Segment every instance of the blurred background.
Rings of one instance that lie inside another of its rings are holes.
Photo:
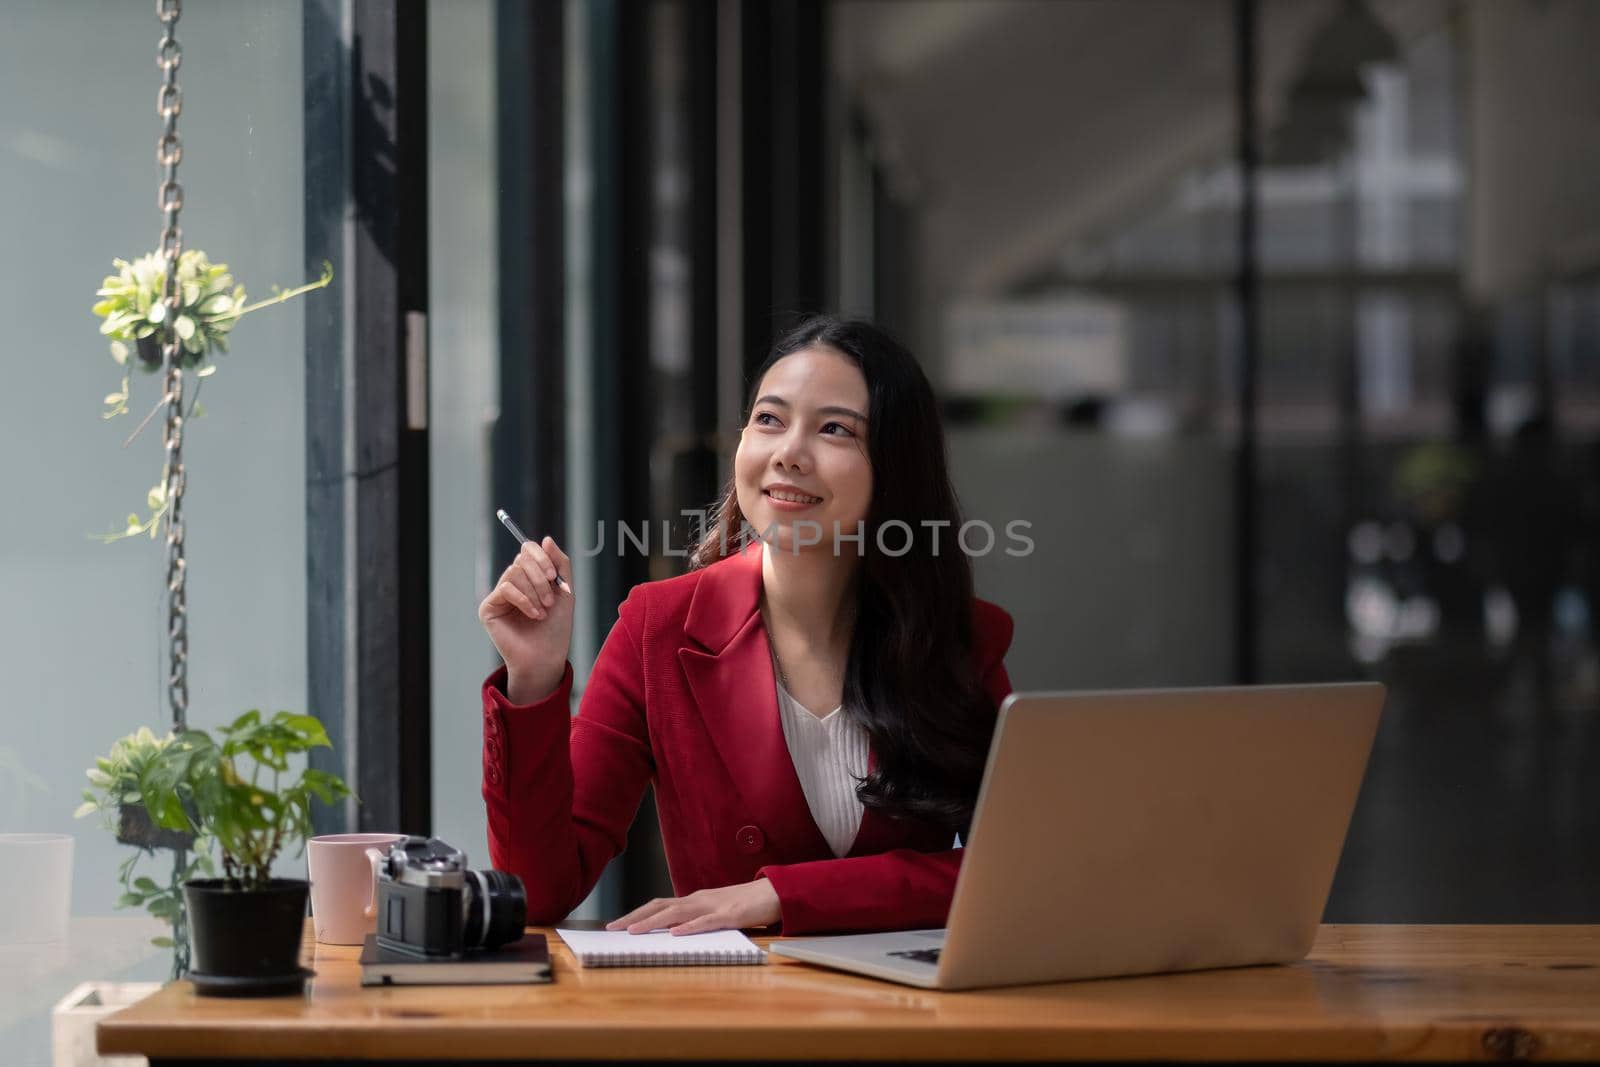
[[[580,683],[629,586],[680,571],[693,520],[727,477],[749,371],[797,314],[825,309],[875,319],[913,347],[942,398],[960,498],[968,518],[1031,523],[1032,554],[976,559],[979,590],[1018,620],[1008,666],[1019,689],[1379,679],[1389,704],[1327,911],[1329,922],[1600,922],[1600,535],[1600,6],[1583,0],[514,0],[271,2],[189,5],[181,19],[186,237],[262,296],[336,266],[334,286],[241,322],[188,437],[192,721],[213,726],[252,706],[321,715],[364,804],[326,813],[322,826],[438,833],[485,864],[478,685],[496,662],[474,608],[515,547],[492,518],[497,505],[575,551]],[[156,19],[146,4],[10,0],[0,73],[0,177],[12,253],[0,267],[18,331],[1,430],[12,519],[0,534],[0,670],[7,681],[0,739],[0,829],[75,833],[74,914],[110,915],[121,848],[71,813],[92,757],[140,724],[162,726],[163,547],[146,539],[100,545],[160,473],[159,431],[120,448],[131,421],[96,418],[120,378],[88,309],[111,260],[155,247]],[[649,805],[585,912],[610,915],[668,889]],[[649,525],[649,552],[582,554],[618,522]],[[158,380],[135,378],[132,421],[156,399]]]

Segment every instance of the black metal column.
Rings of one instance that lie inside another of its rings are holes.
[[[312,705],[324,719],[339,723],[336,753],[318,755],[318,762],[347,773],[352,753],[358,828],[427,833],[431,822],[427,382],[427,266],[426,21],[396,0],[367,0],[353,7],[348,58],[337,66],[339,79],[323,83],[340,103],[308,101],[308,120],[326,117],[330,107],[346,106],[349,158],[340,165],[356,220],[345,263],[332,254],[341,271],[343,300],[353,319],[348,360],[337,323],[307,321],[309,655]],[[335,216],[331,188],[318,188],[307,216],[307,251],[346,248],[341,211]],[[308,8],[306,42],[324,56],[342,36],[337,4]],[[330,181],[337,172],[308,149],[307,183]],[[307,122],[308,141],[327,131]]]
[[[698,443],[686,459],[683,482],[677,487],[683,506],[714,500],[718,489],[718,302],[718,112],[717,90],[719,78],[717,4],[711,0],[686,0],[686,38],[689,147],[690,283],[690,351],[693,405],[692,420]]]
[[[633,586],[649,578],[649,559],[634,550],[619,550],[619,524],[635,529],[650,516],[651,368],[649,354],[652,151],[650,130],[648,3],[644,0],[596,0],[589,7],[590,133],[594,196],[592,223],[592,376],[591,411],[595,514],[604,529],[604,549],[594,559],[589,621],[594,646],[598,648],[616,619],[616,608]],[[630,832],[629,845],[601,882],[601,913],[612,917],[653,894],[653,844],[657,837],[655,809],[648,796]]]
[[[744,332],[747,375],[758,366],[775,334],[801,314],[822,310],[824,303],[824,174],[825,8],[821,0],[756,0],[741,7],[744,263]]]
[[[327,261],[337,264],[334,284],[321,297],[305,301],[305,362],[308,711],[322,719],[334,748],[311,753],[311,766],[353,779],[354,710],[346,701],[347,636],[352,605],[345,584],[346,479],[344,398],[347,383],[344,342],[344,312],[350,298],[351,265],[344,260],[345,209],[349,187],[349,163],[345,134],[350,117],[350,51],[344,42],[339,0],[307,0],[303,15],[305,235],[305,272],[309,275]],[[317,834],[349,830],[351,805],[332,808],[313,806],[313,823]]]
[[[1258,66],[1257,43],[1257,5],[1255,0],[1235,0],[1236,62],[1236,100],[1238,119],[1238,160],[1241,189],[1239,217],[1237,290],[1240,332],[1239,363],[1239,424],[1234,486],[1235,518],[1235,601],[1234,606],[1235,681],[1240,684],[1252,684],[1257,678],[1256,602],[1257,586],[1255,579],[1258,544],[1256,518],[1257,444],[1256,440],[1260,319],[1257,247],[1258,206],[1257,195],[1258,148],[1256,99]]]
[[[590,5],[591,145],[594,186],[592,239],[593,361],[591,412],[595,428],[595,515],[605,526],[607,548],[596,557],[594,637],[597,647],[614,621],[614,610],[633,585],[648,578],[648,561],[635,552],[616,552],[616,523],[649,519],[650,390],[649,333],[650,176],[647,5],[643,0],[597,0]]]
[[[499,242],[498,246],[500,365],[499,410],[492,441],[492,480],[495,505],[505,507],[532,536],[550,532],[563,540],[567,524],[566,462],[564,108],[564,4],[499,0],[496,11]],[[508,538],[491,559],[506,561],[514,549]],[[494,564],[485,579],[491,582],[499,573]]]

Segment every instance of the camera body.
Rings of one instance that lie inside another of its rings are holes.
[[[411,836],[395,843],[378,867],[377,898],[377,941],[382,947],[431,958],[458,958],[472,951],[497,948],[521,938],[526,921],[526,895],[519,877],[501,871],[468,869],[466,854],[439,839]]]

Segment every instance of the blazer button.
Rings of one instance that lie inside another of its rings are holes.
[[[746,825],[737,830],[736,841],[740,849],[747,854],[759,853],[763,849],[765,842],[764,833],[760,828],[754,825]]]

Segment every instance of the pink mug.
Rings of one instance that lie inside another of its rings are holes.
[[[314,837],[307,843],[307,858],[313,923],[317,942],[333,945],[360,945],[367,934],[376,930],[376,884],[378,867],[386,856],[390,845],[404,839],[404,835],[379,833],[349,833]]]

